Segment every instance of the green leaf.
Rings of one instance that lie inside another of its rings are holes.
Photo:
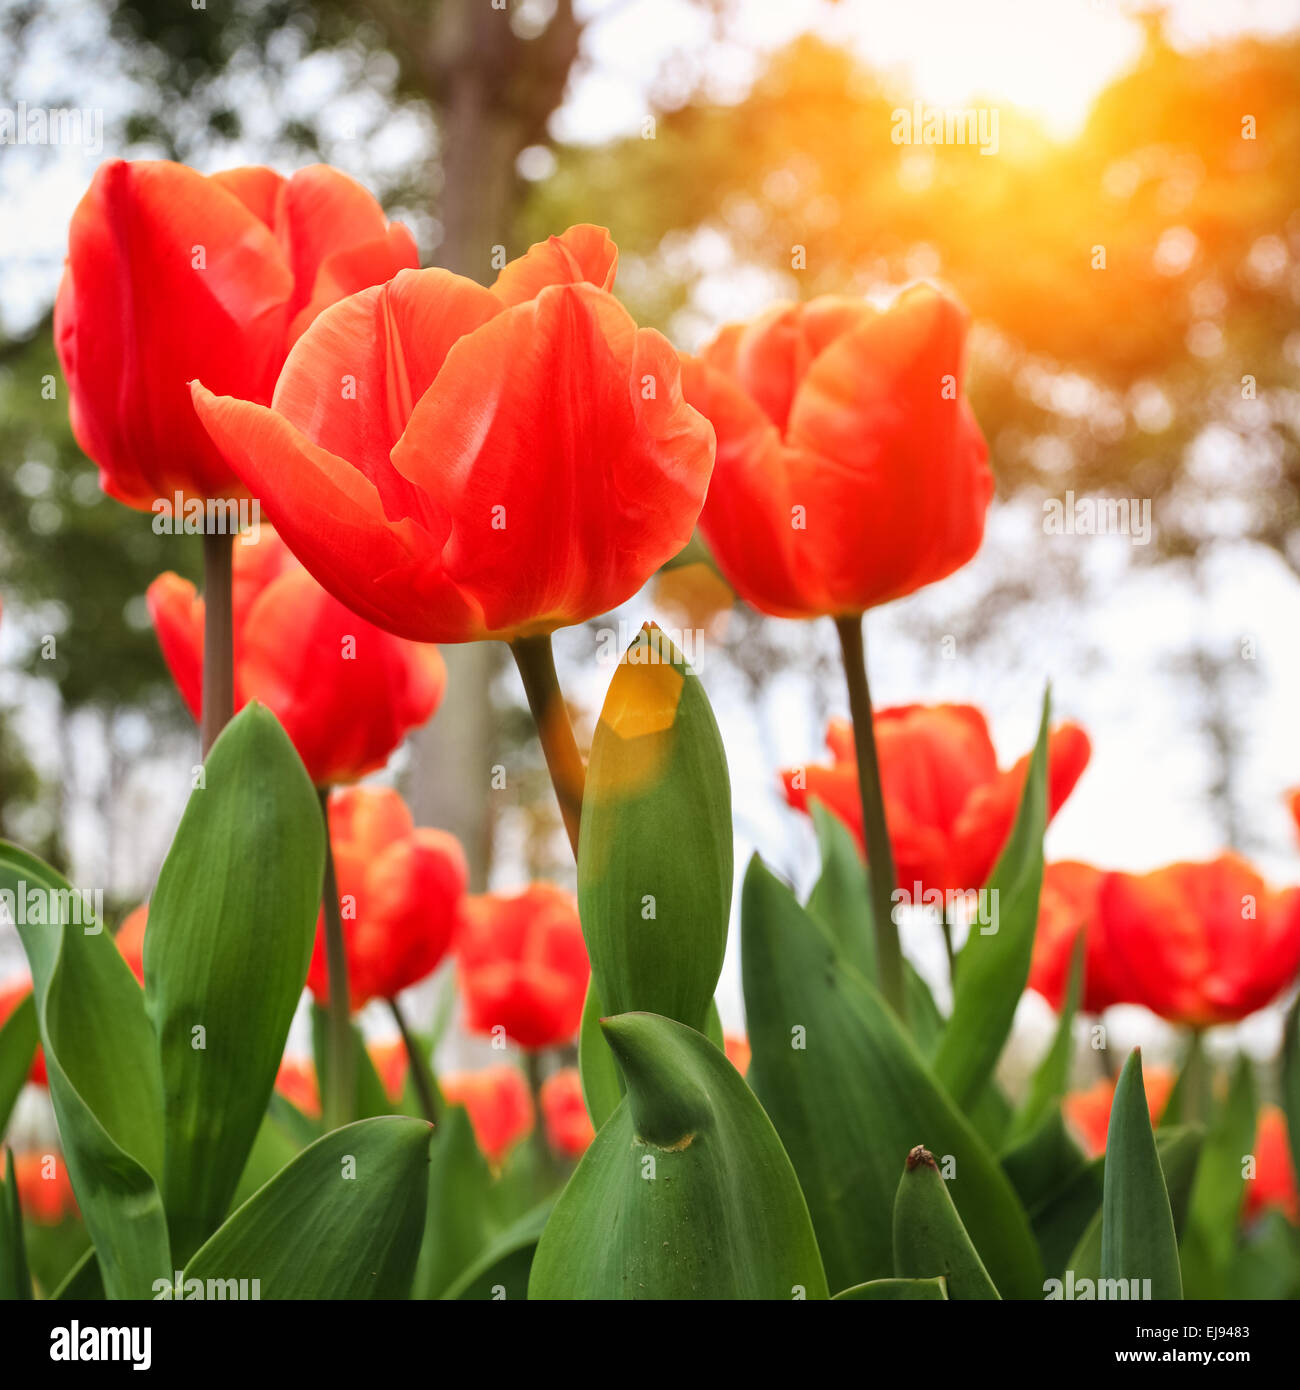
[[[652,1011],[703,1031],[722,966],[728,930],[733,873],[730,784],[720,736],[704,688],[681,654],[656,626],[647,623],[628,649],[613,676],[593,739],[583,803],[577,867],[579,907],[597,993],[608,1012]]]
[[[1182,1262],[1188,1298],[1225,1298],[1228,1293],[1228,1275],[1236,1249],[1244,1187],[1243,1160],[1253,1150],[1256,1126],[1256,1094],[1249,1058],[1240,1057],[1226,1098],[1214,1113],[1208,1125],[1192,1192],[1187,1229],[1182,1240]]]
[[[882,1279],[863,1283],[853,1286],[834,1295],[834,1301],[944,1301],[948,1298],[943,1278],[922,1279]]]
[[[618,1107],[625,1093],[623,1078],[610,1048],[600,1028],[600,1020],[606,1013],[596,992],[594,978],[589,981],[578,1039],[578,1061],[585,1103],[594,1128],[599,1130]]]
[[[944,1277],[948,1296],[952,1300],[996,1300],[1000,1297],[956,1210],[933,1155],[922,1146],[915,1147],[907,1157],[894,1202],[893,1237],[895,1275],[901,1279]]]
[[[24,1242],[23,1223],[12,1150],[6,1147],[4,1181],[0,1189],[0,1301],[30,1300],[33,1295]]]
[[[448,1300],[471,1301],[479,1300],[502,1301],[527,1299],[531,1271],[537,1245],[550,1214],[555,1199],[549,1198],[519,1218],[501,1233],[446,1291],[444,1298]]]
[[[1178,1125],[1189,1122],[1203,1123],[1210,1104],[1211,1073],[1200,1032],[1193,1030],[1174,1085],[1157,1120],[1158,1125]]]
[[[1281,1054],[1282,1070],[1282,1104],[1286,1116],[1289,1144],[1294,1172],[1300,1176],[1300,995],[1297,995],[1286,1016]]]
[[[408,1297],[419,1251],[428,1179],[430,1124],[409,1117],[385,1117],[355,1122],[323,1136],[236,1211],[196,1253],[184,1269],[184,1280],[259,1280],[262,1299],[403,1299]]]
[[[937,1084],[920,1053],[874,987],[842,960],[831,937],[755,856],[747,873],[742,899],[742,964],[747,1021],[752,1054],[749,1080],[782,1137],[806,1195],[832,1286],[840,1288],[893,1274],[892,1209],[899,1165],[918,1142],[924,1142],[952,1168],[951,1195],[997,1286],[1009,1297],[1041,1297],[1042,1272],[1027,1217],[1008,1181],[979,1135]]]
[[[1140,1050],[1134,1049],[1123,1069],[1114,1094],[1107,1139],[1104,1173],[1100,1280],[1150,1281],[1150,1298],[1162,1300],[1183,1298],[1177,1239],[1169,1197],[1151,1126],[1142,1075]]]
[[[1067,1089],[1073,1049],[1073,1025],[1082,996],[1086,955],[1086,938],[1081,930],[1075,940],[1068,986],[1052,1042],[1034,1073],[1024,1102],[1013,1118],[1006,1140],[1008,1148],[1028,1138],[1056,1108]]]
[[[17,926],[30,966],[51,1098],[74,1191],[96,1249],[105,1290],[113,1298],[149,1297],[155,1279],[167,1273],[171,1263],[167,1227],[157,1180],[163,1165],[162,1093],[157,1051],[141,988],[101,923],[85,922],[80,898],[55,871],[16,847],[0,841],[0,890],[36,896],[45,906],[45,923],[24,912]]]
[[[1156,1145],[1169,1198],[1176,1236],[1184,1232],[1192,1187],[1204,1134],[1199,1126],[1177,1126],[1156,1131]],[[1064,1266],[1073,1271],[1076,1279],[1085,1278],[1096,1280],[1100,1275],[1103,1213],[1100,1204]],[[1098,1201],[1100,1201],[1100,1176],[1105,1163],[1099,1159],[1089,1168],[1098,1172]]]
[[[1044,695],[1040,727],[1013,830],[985,888],[996,908],[996,930],[986,934],[975,924],[957,960],[953,1010],[933,1061],[937,1077],[959,1107],[970,1105],[990,1077],[1008,1035],[1029,974],[1043,871],[1042,842],[1047,820],[1047,780],[1050,691]]]
[[[842,820],[827,809],[820,799],[812,798],[810,808],[819,847],[822,871],[808,899],[807,908],[834,936],[844,958],[875,984],[878,980],[867,868],[852,834]]]
[[[363,1119],[394,1114],[395,1107],[378,1074],[359,1027],[354,1021],[350,1025],[353,1047],[352,1073],[355,1085],[355,1095],[352,1112]],[[330,1059],[328,1041],[328,1012],[313,1000],[310,1010],[314,1060],[321,1094],[325,1096],[329,1083]]]
[[[828,1290],[806,1203],[774,1128],[739,1073],[704,1036],[675,1021],[649,1014],[631,1014],[608,1020],[602,1025],[627,1079],[628,1095],[598,1133],[556,1203],[535,1253],[529,1291],[531,1299],[750,1299],[827,1298]]]
[[[440,1299],[487,1248],[496,1230],[492,1173],[479,1148],[466,1110],[461,1105],[447,1105],[432,1140],[424,1230],[412,1297],[420,1299]]]
[[[50,1296],[52,1301],[103,1301],[106,1297],[95,1249],[91,1245],[76,1262]]]
[[[1094,1214],[1099,1211],[1102,1193],[1101,1165],[1088,1160],[1065,1129],[1058,1104],[1053,1106],[1042,1118],[1032,1132],[1002,1156],[1002,1165],[1029,1215],[1047,1273],[1056,1276]]]
[[[221,733],[206,759],[204,785],[193,791],[152,896],[144,945],[145,1001],[157,1038],[163,1079],[165,1144],[164,1195],[176,1260],[182,1262],[224,1218],[264,1115],[311,958],[323,874],[324,834],[316,794],[299,757],[273,714],[252,702]]]
[[[0,1029],[0,1134],[4,1133],[14,1106],[29,1076],[34,1055],[39,1042],[39,1035],[34,995],[28,994],[11,1013]]]

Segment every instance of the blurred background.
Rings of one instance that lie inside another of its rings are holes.
[[[0,59],[9,107],[77,108],[84,116],[80,142],[0,147],[0,833],[40,852],[122,912],[147,897],[188,792],[198,739],[158,656],[143,590],[162,568],[197,575],[198,541],[152,534],[149,517],[105,499],[69,431],[50,318],[72,210],[103,158],[169,157],[208,171],[258,161],[284,170],[325,159],[364,181],[417,234],[424,261],[488,281],[495,246],[511,255],[578,220],[608,225],[622,252],[617,290],[634,315],[690,351],[726,321],[822,292],[876,295],[918,276],[946,281],[973,311],[970,393],[991,448],[998,492],[980,557],[955,577],[869,618],[872,683],[878,703],[967,700],[986,710],[1005,765],[1031,746],[1044,682],[1051,679],[1057,715],[1079,719],[1093,736],[1093,763],[1049,833],[1049,855],[1138,870],[1235,846],[1277,882],[1300,881],[1300,856],[1282,792],[1300,781],[1300,0],[1175,0],[1159,5],[1102,0],[838,0],[71,0],[0,0]],[[697,566],[670,570],[611,618],[557,635],[557,658],[582,736],[589,733],[609,678],[599,629],[654,619],[703,632],[695,656],[727,743],[735,793],[738,870],[754,848],[803,887],[816,865],[812,831],[779,797],[777,768],[818,759],[827,715],[846,709],[831,625],[766,621],[739,607]],[[463,838],[478,887],[513,888],[538,875],[571,882],[572,868],[515,673],[501,648],[445,648],[451,678],[445,707],[388,770],[422,820]],[[1151,536],[1047,534],[1043,503],[1071,492],[1151,503]],[[895,111],[978,108],[997,137],[981,146],[894,143]],[[1276,1048],[1273,1013],[1245,1024],[1245,1045],[1261,1057]],[[729,1029],[743,1025],[734,958],[719,999]],[[1167,1046],[1155,1021],[1119,1012],[1115,1030]],[[1031,997],[1020,1024],[1029,1053],[1048,1016]],[[0,977],[23,966],[15,939],[0,941]],[[904,941],[932,974],[939,943]],[[492,790],[493,765],[509,768],[506,790]],[[414,1001],[431,1012],[436,983]]]

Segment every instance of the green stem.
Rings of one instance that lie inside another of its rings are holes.
[[[233,634],[232,587],[233,533],[204,532],[203,539],[204,654],[200,732],[202,757],[206,757],[214,741],[233,715]]]
[[[897,926],[893,917],[895,872],[885,816],[871,700],[867,677],[862,618],[842,617],[835,620],[841,648],[852,719],[870,884],[878,972],[882,993],[895,1012],[906,1021],[903,964]]]
[[[429,1061],[420,1043],[409,1026],[397,1000],[394,996],[387,1001],[400,1032],[410,1063],[412,1079],[424,1116],[433,1124],[438,1124],[439,1108],[437,1088]]]
[[[944,940],[949,972],[950,983],[955,993],[956,959],[953,944],[952,924],[946,907],[940,909],[940,923]]]
[[[322,894],[328,975],[327,1034],[327,1070],[323,1100],[323,1112],[326,1131],[336,1129],[354,1119],[355,1101],[354,1051],[345,942],[336,874],[329,830],[328,805],[330,790],[327,786],[317,789],[325,828],[325,862]]]
[[[576,860],[577,856],[582,801],[586,775],[556,673],[550,635],[519,638],[509,644],[521,677],[569,840]]]
[[[541,1100],[541,1091],[543,1080],[542,1052],[535,1050],[524,1050],[524,1067],[533,1102],[535,1118],[533,1137],[534,1151],[537,1157],[540,1191],[546,1191],[560,1172],[560,1165],[547,1140]]]

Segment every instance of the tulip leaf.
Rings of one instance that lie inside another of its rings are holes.
[[[28,896],[45,905],[44,921],[34,921],[30,912],[19,914],[18,929],[29,963],[51,1098],[74,1192],[98,1256],[105,1291],[113,1298],[149,1297],[154,1280],[167,1272],[171,1262],[167,1225],[158,1184],[163,1165],[162,1088],[155,1040],[138,982],[101,923],[87,919],[83,898],[49,867],[17,847],[0,842],[0,890]]]
[[[600,1029],[600,1020],[605,1012],[595,991],[594,977],[588,985],[578,1039],[578,1061],[585,1103],[594,1128],[598,1130],[613,1113],[625,1094],[624,1083],[613,1054]]]
[[[360,1029],[355,1023],[350,1023],[353,1051],[352,1073],[354,1085],[352,1113],[363,1119],[394,1114],[395,1107],[379,1076]],[[313,1055],[322,1096],[327,1093],[330,1070],[330,1050],[328,1044],[328,1012],[313,1000],[311,1007]]]
[[[853,1286],[834,1295],[834,1301],[944,1301],[948,1298],[943,1277],[931,1278],[905,1279],[892,1278],[870,1281]]]
[[[34,996],[29,993],[18,1004],[0,1028],[0,1134],[3,1134],[14,1106],[27,1080],[39,1040],[39,1035]]]
[[[722,966],[728,930],[733,874],[733,844],[730,785],[720,734],[701,683],[680,652],[656,626],[647,623],[623,656],[611,681],[593,739],[583,800],[577,867],[579,908],[597,994],[610,1014],[651,1011],[703,1031]]]
[[[838,1288],[893,1275],[892,1210],[899,1166],[916,1144],[924,1141],[953,1173],[949,1186],[954,1201],[998,1288],[1008,1297],[1041,1297],[1041,1267],[1026,1214],[988,1147],[939,1086],[919,1051],[874,987],[842,959],[832,938],[755,856],[747,873],[742,899],[742,967],[751,1059],[749,1081],[785,1143],[808,1201],[832,1285]]]
[[[50,1295],[52,1301],[103,1301],[106,1296],[95,1250],[92,1245],[78,1259]]]
[[[1014,828],[984,889],[996,914],[996,929],[987,933],[979,923],[974,924],[956,963],[953,1010],[934,1058],[934,1069],[941,1083],[959,1106],[970,1106],[990,1077],[1008,1035],[1029,974],[1043,871],[1042,842],[1047,820],[1048,729],[1051,691],[1044,695],[1038,739],[1032,755]]]
[[[1297,995],[1286,1016],[1281,1056],[1282,1066],[1282,1102],[1286,1118],[1290,1150],[1294,1172],[1300,1176],[1300,995]]]
[[[809,805],[821,857],[821,873],[807,901],[807,910],[827,927],[835,937],[844,958],[875,984],[878,980],[867,867],[847,826],[818,799],[812,798]]]
[[[391,1116],[360,1121],[328,1133],[303,1152],[228,1218],[184,1267],[184,1280],[259,1280],[262,1299],[388,1299],[408,1297],[419,1251],[428,1181],[430,1124],[412,1118]]]
[[[466,1108],[460,1105],[446,1106],[434,1135],[431,1147],[424,1229],[412,1298],[439,1299],[486,1250],[496,1230],[493,1202],[493,1178],[487,1162],[479,1149]]]
[[[1187,1229],[1183,1237],[1181,1251],[1188,1298],[1223,1298],[1228,1296],[1227,1277],[1235,1250],[1245,1182],[1243,1162],[1253,1150],[1256,1130],[1256,1095],[1250,1060],[1243,1055],[1239,1060],[1226,1096],[1209,1120],[1192,1191]]]
[[[1168,1193],[1176,1234],[1181,1236],[1184,1231],[1192,1187],[1204,1134],[1198,1126],[1178,1126],[1159,1130],[1155,1134],[1157,1150]],[[1066,1268],[1072,1270],[1076,1279],[1084,1278],[1095,1280],[1100,1276],[1103,1213],[1099,1205],[1066,1263]],[[1100,1174],[1105,1167],[1102,1159],[1089,1166]]]
[[[1123,1069],[1114,1094],[1108,1131],[1104,1171],[1100,1273],[1101,1281],[1123,1280],[1143,1291],[1132,1295],[1163,1300],[1181,1299],[1183,1291],[1177,1239],[1169,1196],[1151,1124],[1143,1082],[1140,1051],[1134,1048]]]
[[[1064,1127],[1058,1103],[1041,1118],[1032,1132],[1001,1156],[1002,1165],[1029,1216],[1048,1274],[1058,1272],[1101,1203],[1102,1179],[1100,1165],[1089,1162]]]
[[[899,1279],[944,1278],[949,1299],[965,1301],[996,1300],[1000,1297],[954,1205],[932,1153],[919,1145],[908,1154],[894,1201],[893,1222],[894,1273]]]
[[[206,760],[203,784],[192,793],[152,897],[144,943],[145,1000],[156,1033],[163,1077],[165,1142],[164,1194],[176,1260],[183,1261],[223,1219],[262,1121],[312,956],[324,860],[324,834],[317,797],[294,747],[270,710],[252,702],[220,734]]]
[[[1073,1049],[1073,1025],[1082,996],[1084,978],[1086,938],[1080,930],[1074,943],[1069,981],[1052,1042],[1033,1074],[1025,1101],[1013,1117],[1005,1142],[1005,1147],[1010,1148],[1029,1137],[1056,1107],[1067,1089]]]
[[[529,1281],[537,1244],[548,1219],[555,1199],[549,1198],[524,1214],[491,1241],[486,1250],[456,1279],[443,1296],[448,1300],[470,1301],[483,1300],[498,1301],[523,1300],[527,1298]]]
[[[31,1277],[28,1270],[23,1230],[23,1223],[12,1150],[5,1148],[4,1183],[0,1186],[0,1301],[30,1300],[32,1296]]]
[[[676,1021],[641,1012],[607,1019],[602,1026],[626,1078],[629,1093],[595,1137],[557,1201],[534,1256],[529,1292],[531,1299],[772,1299],[827,1298],[828,1289],[807,1206],[776,1132],[748,1086],[724,1055],[704,1036]]]

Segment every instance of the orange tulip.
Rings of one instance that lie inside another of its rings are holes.
[[[531,1133],[535,1122],[533,1102],[525,1079],[515,1067],[507,1064],[470,1073],[450,1075],[442,1079],[441,1089],[448,1103],[463,1105],[469,1116],[480,1149],[493,1164],[499,1164],[513,1145]]]
[[[1086,938],[1082,1007],[1085,1012],[1098,1013],[1114,1004],[1125,1002],[1110,978],[1106,951],[1096,922],[1098,897],[1105,872],[1080,861],[1062,861],[1045,866],[1031,968],[1027,987],[1036,991],[1059,1013],[1065,999],[1077,935],[1082,930]]]
[[[1278,1209],[1291,1224],[1300,1224],[1300,1198],[1285,1114],[1277,1105],[1266,1105],[1259,1112],[1254,1147],[1255,1177],[1246,1181],[1243,1204],[1243,1218],[1248,1221],[1253,1220],[1269,1209]]]
[[[314,581],[270,528],[262,527],[253,543],[246,537],[233,547],[233,604],[236,710],[253,698],[269,707],[284,727],[317,786],[352,782],[382,767],[409,731],[423,724],[437,708],[445,687],[446,669],[436,647],[398,639],[348,610]],[[169,571],[149,585],[147,600],[162,651],[182,696],[197,721],[201,716],[205,603],[190,582]]]
[[[1068,1127],[1089,1156],[1100,1156],[1106,1149],[1110,1116],[1116,1084],[1115,1078],[1102,1077],[1086,1090],[1068,1093],[1062,1100],[1062,1113]],[[1144,1068],[1143,1079],[1152,1126],[1157,1125],[1175,1084],[1174,1074],[1163,1067]]]
[[[580,1074],[576,1068],[568,1067],[551,1074],[541,1085],[539,1097],[548,1142],[554,1151],[570,1158],[579,1158],[589,1145],[595,1133],[583,1096]]]
[[[1274,893],[1242,857],[1229,853],[1207,863],[1180,863],[1143,875],[1113,873],[1104,880],[1098,897],[1098,920],[1111,977],[1128,1001],[1140,1003],[1170,1021],[1201,1027],[1238,1020],[1266,1005],[1293,981],[1300,966],[1300,888]]]
[[[142,904],[134,909],[122,922],[114,938],[115,943],[140,984],[144,986],[143,959],[143,946],[148,917],[148,904]]]
[[[551,883],[538,882],[516,895],[486,894],[467,898],[457,950],[460,984],[467,1011],[466,1026],[473,1032],[488,1034],[500,1026],[508,1038],[528,1050],[564,1044],[572,1040],[580,1023],[590,969],[575,899]]]
[[[712,429],[681,397],[679,359],[658,332],[638,329],[611,294],[617,252],[604,229],[579,225],[505,266],[491,290],[439,269],[401,273],[385,286],[365,290],[321,314],[290,353],[269,408],[211,380],[194,385],[194,401],[212,439],[310,571],[345,604],[388,630],[416,640],[451,642],[541,634],[598,615],[625,600],[689,541],[704,498],[713,458]]]
[[[0,1028],[4,1025],[15,1010],[32,992],[31,978],[23,977],[6,982],[0,986]],[[46,1086],[48,1082],[43,1050],[38,1042],[28,1075],[27,1080],[34,1084]]]
[[[15,1183],[24,1217],[40,1225],[55,1225],[79,1211],[63,1156],[57,1153],[25,1152],[14,1156]]]
[[[308,1060],[286,1058],[281,1061],[274,1088],[301,1112],[310,1118],[319,1118],[321,1114],[321,1103],[318,1080],[314,1063]]]
[[[972,558],[980,544],[993,487],[985,443],[961,387],[967,317],[951,298],[927,285],[915,285],[882,311],[860,300],[827,296],[802,304],[776,305],[750,324],[727,326],[697,359],[686,359],[682,380],[687,399],[711,420],[717,432],[717,459],[700,527],[721,570],[743,599],[764,612],[783,617],[851,616],[945,577]]]
[[[446,831],[416,826],[402,798],[392,789],[358,786],[335,792],[329,800],[328,817],[339,892],[352,1008],[358,1010],[372,998],[390,998],[432,973],[447,952],[457,927],[469,871],[459,842]],[[322,912],[306,984],[317,1000],[326,1004],[329,995],[324,918]]]
[[[245,490],[195,417],[188,383],[199,377],[214,390],[268,403],[288,350],[321,308],[419,263],[415,243],[405,228],[389,224],[377,202],[353,180],[323,164],[303,169],[287,179],[266,168],[239,168],[209,177],[176,163],[111,161],[101,166],[72,218],[65,272],[55,306],[55,342],[69,386],[73,430],[81,447],[98,465],[104,491],[130,506],[149,511],[159,499],[245,496]]]
[[[740,1035],[726,1034],[724,1038],[725,1054],[742,1076],[747,1074],[752,1055],[752,1050],[746,1036]]]
[[[371,1044],[368,1049],[371,1061],[390,1101],[396,1106],[401,1100],[405,1089],[409,1063],[409,1057],[404,1043],[399,1039],[389,1042]]]
[[[964,705],[910,705],[877,710],[874,719],[886,816],[900,891],[913,899],[917,883],[925,893],[976,889],[984,885],[1011,831],[1031,758],[1027,753],[1009,770],[999,771],[996,753],[983,716],[976,708]],[[811,799],[819,798],[862,839],[862,815],[851,726],[844,720],[832,720],[826,737],[833,763],[782,772],[788,803],[805,812]],[[1049,747],[1049,815],[1054,815],[1073,789],[1091,754],[1088,736],[1078,725],[1066,722],[1051,732]]]

